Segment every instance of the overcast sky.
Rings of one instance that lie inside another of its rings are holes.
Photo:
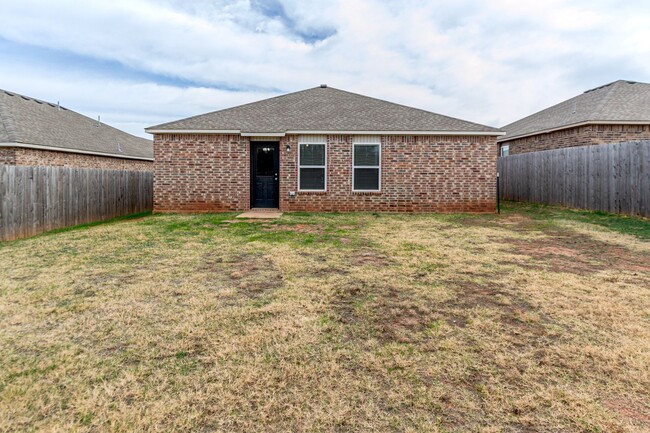
[[[564,0],[524,1],[520,0],[456,1],[414,0],[196,0],[103,0],[0,0],[0,88],[60,104],[132,133],[145,137],[144,127],[327,83],[331,86],[493,126],[501,126],[594,87],[619,79],[650,82],[650,1]]]

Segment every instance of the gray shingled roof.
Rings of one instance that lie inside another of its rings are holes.
[[[491,127],[385,101],[328,87],[317,87],[235,107],[150,127],[146,131],[177,130],[233,130],[245,133],[283,133],[287,131],[455,131],[489,133],[494,132],[496,136],[500,131]]]
[[[137,137],[107,125],[55,104],[20,95],[12,92],[0,90],[0,143],[13,143],[43,146],[57,150],[62,150],[97,153],[124,158],[153,158],[153,146],[151,141],[146,139]]]
[[[506,131],[506,136],[500,137],[499,141],[504,141],[531,134],[565,127],[586,122],[650,122],[650,84],[620,80],[588,91],[582,94],[512,123],[503,127],[502,130]]]

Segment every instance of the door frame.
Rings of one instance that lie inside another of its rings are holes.
[[[274,160],[274,171],[277,178],[274,187],[274,208],[279,209],[280,199],[280,145],[279,141],[250,141],[250,157],[249,161],[250,165],[250,183],[249,187],[250,191],[250,208],[252,209],[256,208],[255,201],[256,153],[256,148],[262,146],[273,147],[276,157]]]

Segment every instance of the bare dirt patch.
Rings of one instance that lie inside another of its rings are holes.
[[[282,275],[270,259],[261,254],[252,253],[250,254],[241,254],[231,257],[226,258],[210,255],[206,256],[198,270],[208,273],[210,279],[218,279],[228,286],[234,286],[237,290],[238,295],[249,298],[257,298],[274,290],[283,286],[284,282]]]
[[[347,324],[354,324],[360,322],[360,317],[356,310],[359,303],[368,298],[368,297],[371,292],[367,287],[351,284],[347,282],[337,284],[333,292],[334,294],[334,298],[331,302],[332,307],[337,314],[337,319],[340,323]]]
[[[359,266],[365,265],[378,266],[376,267],[385,266],[391,263],[387,255],[378,252],[373,250],[362,250],[357,252],[350,260],[352,264]]]
[[[502,242],[508,245],[508,249],[516,254],[524,255],[531,259],[527,264],[537,265],[554,272],[565,272],[583,275],[607,269],[620,270],[634,272],[650,272],[650,254],[639,252],[632,253],[629,249],[596,240],[586,235],[565,232],[554,234],[545,238],[532,240],[508,239],[502,239]]]
[[[261,296],[266,293],[281,287],[284,283],[282,275],[275,267],[271,261],[260,255],[247,255],[240,258],[233,267],[231,265],[232,272],[230,272],[229,277],[237,286],[240,293],[253,298]]]
[[[641,403],[622,397],[606,399],[604,403],[606,407],[631,420],[633,423],[642,425],[650,429],[650,407]]]
[[[375,311],[374,320],[379,340],[383,342],[415,343],[425,338],[424,334],[434,323],[439,318],[440,308],[434,304],[424,301],[413,294],[396,289],[388,288],[373,302],[371,308]]]
[[[478,309],[488,310],[495,313],[500,323],[512,333],[538,337],[549,337],[546,327],[551,321],[529,302],[509,289],[493,284],[482,284],[472,281],[456,281],[448,283],[455,287],[456,296],[442,305],[441,312],[450,317],[445,317],[448,323],[458,326],[464,327]]]

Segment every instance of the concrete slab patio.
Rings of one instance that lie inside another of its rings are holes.
[[[282,212],[274,210],[253,210],[251,211],[245,212],[237,216],[236,218],[241,219],[276,219],[282,217]]]

